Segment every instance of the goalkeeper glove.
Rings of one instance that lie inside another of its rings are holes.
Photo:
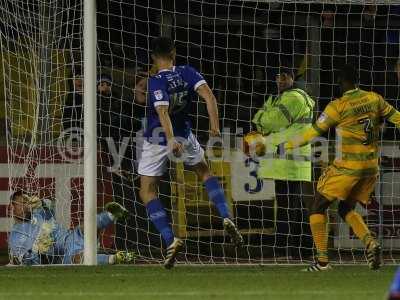
[[[38,196],[34,195],[35,196],[27,196],[28,200],[28,204],[32,209],[36,209],[41,207],[42,206],[42,202]]]

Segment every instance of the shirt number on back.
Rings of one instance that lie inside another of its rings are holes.
[[[174,114],[180,111],[185,107],[187,103],[187,99],[188,93],[187,91],[183,91],[181,92],[175,93],[170,96],[171,101],[170,108],[170,113]]]
[[[358,122],[364,126],[363,128],[366,135],[366,137],[363,143],[363,145],[368,145],[374,142],[375,138],[374,128],[372,120],[369,118],[363,118],[365,119],[360,119]]]

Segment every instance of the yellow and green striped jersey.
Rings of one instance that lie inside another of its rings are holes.
[[[398,126],[400,125],[400,113],[389,104],[377,93],[361,90],[359,88],[345,92],[342,97],[331,102],[327,106],[316,122],[313,126],[314,130],[320,134],[326,131],[331,127],[336,127],[336,156],[334,162],[334,166],[340,171],[347,174],[357,176],[370,176],[378,173],[378,146],[379,132],[383,116]]]

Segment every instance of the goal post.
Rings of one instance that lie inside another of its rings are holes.
[[[84,103],[84,246],[84,265],[97,265],[96,255],[97,251],[97,233],[96,222],[97,200],[97,132],[96,124],[97,124],[96,110],[97,112],[96,97],[97,91],[96,60],[97,56],[96,49],[97,38],[96,27],[96,0],[84,0],[83,11],[84,26],[83,39],[83,44],[84,54],[83,58],[84,72],[84,91],[83,96],[85,100]]]

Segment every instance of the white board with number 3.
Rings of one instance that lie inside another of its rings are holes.
[[[275,186],[273,180],[261,179],[257,179],[257,174],[258,162],[246,156],[240,151],[234,151],[231,164],[231,175],[232,195],[233,201],[265,200],[272,200],[275,196]]]

